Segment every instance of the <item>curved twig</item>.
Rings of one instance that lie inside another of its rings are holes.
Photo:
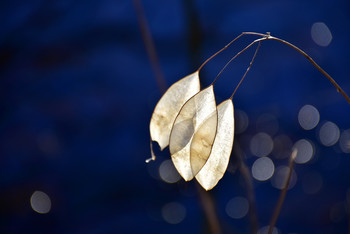
[[[254,44],[266,40],[274,40],[282,43],[292,48],[301,54],[309,60],[316,68],[318,70],[335,86],[338,92],[342,94],[349,104],[350,104],[350,98],[345,92],[330,75],[319,66],[308,54],[296,46],[291,43],[279,38],[270,35],[270,33],[265,34],[253,32],[243,32],[224,47],[220,50],[207,59],[199,68],[198,71],[200,71],[204,65],[217,55],[228,48],[231,44],[244,35],[251,35],[260,36],[261,38],[255,40],[234,56],[230,61],[233,60],[250,47]],[[214,80],[212,84],[214,84],[223,71],[227,66],[230,62],[229,62],[220,72]]]
[[[316,68],[318,70],[336,87],[337,91],[341,93],[350,105],[350,99],[348,95],[345,92],[330,75],[319,66],[308,54],[296,46],[291,43],[279,38],[271,36],[268,32],[268,34],[264,34],[252,32],[244,32],[240,35],[255,35],[260,36],[266,39],[267,40],[274,40],[282,43],[289,46],[290,47],[297,51],[309,60]]]
[[[202,69],[205,64],[207,63],[213,58],[225,50],[233,43],[238,39],[244,35],[244,33],[241,34],[228,43],[227,45],[218,51],[210,57],[198,68],[198,72]]]
[[[250,63],[249,66],[243,76],[238,84],[235,89],[230,98],[232,100],[237,90],[238,89],[245,78],[247,74],[251,68],[252,65],[255,59],[261,45],[261,41],[259,41],[259,43],[257,47]]]
[[[236,54],[236,55],[231,58],[229,62],[226,63],[226,64],[221,70],[216,77],[212,83],[213,86],[217,80],[222,73],[231,62],[244,52],[253,45],[257,42],[259,42],[259,46],[260,48],[261,41],[266,40],[266,38],[260,38],[255,40],[243,49]],[[254,55],[253,60],[255,57]]]

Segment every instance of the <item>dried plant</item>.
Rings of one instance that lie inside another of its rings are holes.
[[[306,57],[336,88],[350,104],[350,99],[340,86],[336,83],[332,77],[327,73],[308,55],[303,51],[294,45],[281,39],[272,36],[268,33],[264,34],[252,32],[244,32],[204,62],[197,71],[175,83],[164,94],[156,106],[151,119],[150,126],[151,141],[157,141],[162,151],[168,144],[172,160],[179,174],[187,181],[196,178],[204,189],[209,190],[213,188],[223,176],[227,168],[232,148],[234,136],[234,111],[232,98],[246,76],[251,67],[256,56],[262,41],[269,40],[275,40],[291,47]],[[229,99],[226,100],[216,107],[215,97],[213,87],[216,81],[222,72],[231,62],[257,42],[258,46],[252,59],[243,77]],[[231,44],[244,35],[250,35],[261,36],[239,52],[227,63],[214,80],[210,86],[200,91],[199,81],[200,81],[199,73],[203,66],[213,58],[231,45]],[[155,156],[152,151],[152,158],[146,161],[155,160]]]
[[[262,42],[266,40],[275,40],[292,48],[304,56],[331,82],[350,104],[350,98],[328,73],[323,70],[311,57],[298,47],[284,40],[272,36],[268,33],[264,34],[252,32],[244,32],[206,60],[196,71],[173,84],[164,94],[157,104],[152,115],[150,126],[151,140],[150,144],[152,157],[145,162],[149,162],[156,159],[152,146],[152,141],[156,141],[162,150],[168,146],[172,160],[179,174],[187,181],[195,178],[206,191],[213,188],[223,176],[227,168],[232,149],[234,137],[234,107],[232,101],[233,97],[245,78],[253,63]],[[256,43],[258,44],[253,57],[246,71],[229,99],[216,106],[214,91],[214,85],[221,74],[232,61]],[[211,84],[202,90],[200,88],[200,70],[213,58],[219,54],[244,35],[252,35],[260,37],[253,41],[234,56],[225,65]],[[165,90],[165,82],[159,64],[155,48],[139,0],[133,0],[139,21],[144,42],[160,89]],[[255,202],[254,189],[251,176],[238,147],[234,149],[238,159],[238,167],[244,179],[247,192],[247,197],[251,206],[250,213],[251,233],[257,233],[259,228]],[[282,208],[291,179],[295,160],[298,150],[294,148],[291,154],[288,167],[289,171],[274,210],[267,232],[271,234],[275,230],[275,226]],[[213,233],[221,233],[221,229],[212,198],[197,186],[203,210],[208,220],[210,228]]]

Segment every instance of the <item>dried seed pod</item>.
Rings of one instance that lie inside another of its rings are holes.
[[[205,164],[198,173],[195,177],[204,189],[209,190],[213,188],[223,176],[227,168],[229,161],[230,156],[232,149],[234,137],[234,110],[232,100],[228,99],[220,104],[217,108],[218,121],[215,139],[212,146],[210,154]]]
[[[198,71],[197,71],[180,80],[172,85],[165,93],[159,101],[156,106],[152,115],[150,123],[150,133],[152,141],[157,141],[162,151],[167,145],[168,147],[170,133],[175,119],[184,103],[194,95],[200,91],[200,85]]]
[[[213,143],[215,137],[217,122],[217,117],[216,104],[213,90],[213,86],[209,86],[209,87],[196,94],[184,104],[175,120],[170,136],[169,147],[173,163],[181,176],[187,181],[191,180],[196,175],[192,172],[201,168],[201,164],[205,165],[202,160],[197,164],[198,157],[197,150],[205,152],[208,155],[203,155],[205,162],[209,155],[211,146]],[[205,144],[201,149],[200,145],[203,137]],[[191,151],[191,149],[192,143],[195,138],[195,142]],[[192,151],[194,157],[191,161],[191,152]],[[207,123],[209,127],[205,127]],[[191,165],[195,163],[195,167]]]

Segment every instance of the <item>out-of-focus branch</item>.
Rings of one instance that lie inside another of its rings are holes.
[[[255,199],[254,187],[253,186],[252,178],[251,178],[249,170],[245,163],[241,163],[240,167],[239,168],[241,174],[245,182],[246,191],[248,199],[249,205],[249,211],[250,211],[249,215],[251,226],[251,232],[255,234],[256,233],[258,232],[258,221],[256,208]]]
[[[350,234],[350,214],[348,214],[348,234]]]
[[[201,50],[201,40],[202,34],[200,26],[200,24],[195,4],[193,0],[183,0],[184,10],[184,12],[186,16],[186,22],[187,28],[188,42],[189,53],[191,65],[191,69],[196,69],[200,63],[201,57],[200,58]]]
[[[249,214],[251,230],[251,233],[255,234],[257,233],[259,228],[257,212],[256,207],[256,202],[254,188],[253,181],[249,170],[242,156],[242,152],[238,144],[237,144],[235,148],[234,153],[236,155],[238,163],[238,168],[242,176],[244,183],[248,200],[249,204]]]
[[[149,58],[156,80],[158,87],[161,91],[163,93],[166,91],[167,87],[162,70],[161,69],[158,57],[151,33],[148,26],[147,20],[145,16],[141,1],[139,0],[133,0],[133,2],[141,32],[142,38]]]
[[[272,234],[273,230],[275,226],[281,210],[283,204],[285,199],[286,195],[290,182],[292,175],[294,164],[295,159],[297,154],[297,149],[294,149],[291,155],[289,162],[288,169],[289,167],[289,172],[287,176],[287,179],[283,189],[282,190],[277,203],[273,214],[271,219],[269,227],[268,234]]]
[[[189,51],[191,55],[190,60],[194,69],[199,62],[199,56],[201,45],[201,32],[196,10],[193,0],[184,0],[183,2],[184,6],[184,10],[186,15],[186,25],[188,25],[188,35]],[[205,191],[197,182],[196,186],[198,193],[200,202],[209,225],[211,233],[220,233],[222,232],[220,224],[215,208],[215,204],[212,197],[211,197],[209,192]]]
[[[350,234],[350,213],[348,213],[348,234]],[[349,206],[349,205],[348,204],[348,206]],[[348,212],[349,212],[349,211],[348,210]]]
[[[253,32],[244,32],[235,38],[224,47],[220,50],[207,59],[198,69],[198,71],[200,71],[204,65],[210,61],[213,58],[225,50],[238,39],[244,35],[251,35],[260,36],[261,38],[255,40],[242,50],[235,55],[231,60],[235,59],[238,56],[254,44],[266,40],[274,40],[282,43],[292,48],[301,54],[314,65],[314,67],[322,73],[333,85],[337,90],[337,92],[341,93],[348,103],[350,104],[350,98],[347,94],[337,83],[334,79],[315,62],[308,54],[296,46],[291,43],[276,37],[271,36],[270,33],[265,34]],[[213,83],[215,83],[215,82],[218,77],[217,75],[217,77]]]
[[[197,192],[198,192],[202,207],[208,222],[211,232],[212,233],[216,234],[220,234],[221,232],[220,224],[218,218],[216,214],[214,201],[213,200],[209,193],[201,188],[201,186],[197,183],[196,182],[196,186]]]

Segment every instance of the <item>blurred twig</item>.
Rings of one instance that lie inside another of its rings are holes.
[[[200,59],[201,39],[201,32],[199,19],[196,10],[195,5],[193,0],[183,0],[185,15],[186,13],[187,23],[187,29],[188,39],[189,53],[191,64],[193,69],[196,69],[200,63],[201,57]]]
[[[270,33],[265,34],[253,32],[244,32],[235,38],[224,47],[206,60],[198,69],[198,71],[200,71],[204,65],[217,55],[221,53],[221,52],[225,50],[238,39],[244,35],[251,35],[260,36],[261,38],[255,40],[235,55],[232,59],[233,60],[234,59],[254,44],[266,40],[274,40],[284,44],[292,48],[301,54],[314,65],[314,67],[322,73],[333,85],[337,90],[337,92],[341,93],[348,103],[350,104],[350,98],[346,93],[329,74],[320,67],[308,54],[296,46],[291,43],[276,37],[271,36]],[[215,82],[217,78],[213,81]]]
[[[146,17],[145,18],[144,10],[142,5],[141,0],[133,0],[133,3],[138,20],[139,26],[141,31],[141,35],[147,52],[155,77],[158,87],[162,94],[166,92],[167,86],[163,73],[161,69],[157,53],[152,37],[152,35],[149,29]],[[146,164],[153,160],[153,162],[156,158],[155,154],[154,154],[152,145],[152,141],[150,138],[150,148],[152,156],[152,157],[145,160]]]
[[[151,63],[152,69],[154,73],[158,87],[161,91],[163,93],[166,91],[167,87],[162,70],[161,69],[158,57],[152,37],[148,25],[147,20],[145,16],[141,1],[139,0],[133,0],[133,2],[141,32],[142,37],[149,59]]]
[[[241,79],[235,89],[231,96],[231,101],[233,98],[233,97],[235,94],[237,90],[240,86],[245,78],[247,74],[251,68],[252,65],[255,59],[261,45],[261,41],[260,41],[257,47],[250,63],[249,66]],[[231,62],[231,61],[232,60],[228,61]]]
[[[198,183],[196,183],[196,187],[197,191],[198,192],[202,207],[207,219],[211,232],[212,233],[217,234],[221,233],[220,223],[216,214],[214,201],[210,195],[210,193],[204,190],[203,189]]]
[[[239,168],[241,175],[242,175],[245,182],[246,191],[248,199],[249,205],[249,211],[250,211],[249,215],[251,226],[251,232],[255,234],[258,230],[258,221],[256,208],[255,199],[254,187],[253,185],[252,178],[251,178],[249,170],[247,166],[244,162],[242,162]]]
[[[255,40],[244,49],[238,53],[236,54],[238,55],[243,52],[251,46],[256,43],[259,42],[259,43],[264,40],[274,40],[284,44],[292,48],[301,54],[308,60],[312,63],[314,67],[322,73],[333,85],[337,90],[337,92],[341,93],[348,103],[350,104],[350,98],[346,93],[337,83],[333,78],[316,63],[308,54],[293,44],[284,40],[270,35],[270,33],[264,34],[253,32],[244,32],[234,39],[227,45],[221,50],[212,56],[213,57],[225,49],[236,40],[240,37],[244,35],[254,35],[262,37],[260,38]],[[202,67],[208,60],[201,66]]]
[[[200,56],[199,58],[201,43],[201,32],[200,28],[199,21],[193,0],[184,0],[184,8],[186,15],[188,24],[188,34],[189,50],[191,55],[190,60],[194,69],[196,68],[199,63]],[[215,209],[215,205],[213,199],[210,195],[210,193],[205,191],[196,183],[196,186],[199,196],[203,209],[205,215],[212,233],[221,233],[221,228],[217,214]]]
[[[294,149],[292,153],[290,158],[288,167],[289,169],[289,173],[288,173],[286,182],[283,189],[282,190],[277,203],[273,214],[271,219],[269,227],[268,234],[272,234],[273,230],[275,226],[281,210],[283,203],[285,199],[286,195],[288,189],[292,174],[294,165],[294,161],[296,157],[297,153],[297,149]]]
[[[348,234],[350,234],[350,213],[348,213]],[[348,210],[348,212],[349,212],[349,211]]]
[[[151,34],[148,26],[146,18],[144,14],[143,8],[140,0],[133,0],[134,5],[140,27],[143,40],[155,75],[158,86],[163,94],[166,90],[167,86],[162,72],[160,67],[158,58]],[[221,232],[220,224],[215,211],[215,206],[213,200],[208,193],[201,188],[197,183],[196,185],[197,189],[203,209],[209,224],[211,231],[216,234],[220,234]],[[190,34],[190,50],[196,54],[198,54],[200,42],[198,22],[198,19],[193,19],[195,14],[191,14],[192,11],[194,11],[193,2],[188,4],[187,13],[192,16],[189,30]],[[198,58],[198,56],[192,56],[192,62],[195,63]],[[152,160],[156,159],[155,158],[151,145],[152,156]]]
[[[257,233],[259,228],[257,212],[256,207],[256,202],[253,181],[249,170],[242,156],[242,152],[238,144],[236,144],[234,148],[234,152],[237,157],[238,163],[238,168],[243,178],[243,179],[245,186],[246,191],[249,204],[249,214],[251,230],[251,233],[255,234]]]

